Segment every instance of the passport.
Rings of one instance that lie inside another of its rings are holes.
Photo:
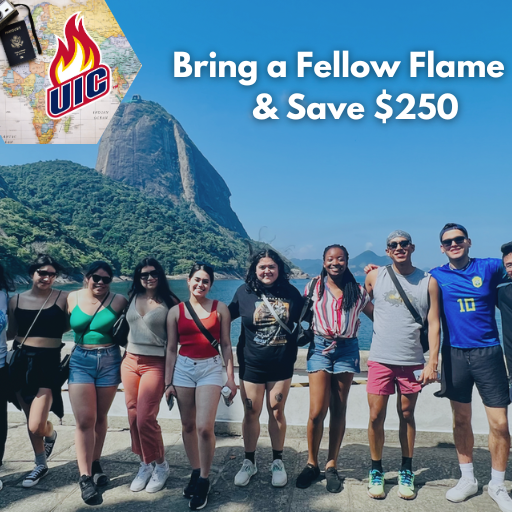
[[[25,63],[31,60],[35,59],[35,53],[25,21],[20,21],[9,25],[0,31],[0,37],[10,66],[14,66]]]

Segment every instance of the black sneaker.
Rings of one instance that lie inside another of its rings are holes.
[[[197,482],[200,476],[200,469],[194,469],[191,474],[189,482],[183,491],[183,496],[188,499],[190,499],[194,496],[194,492],[197,484]]]
[[[341,490],[341,485],[342,483],[337,471],[337,469],[333,467],[330,467],[325,470],[326,488],[327,491],[333,493],[339,493]]]
[[[41,479],[47,475],[48,471],[48,467],[41,464],[35,467],[25,478],[22,483],[22,487],[29,488],[36,485]]]
[[[206,506],[207,502],[207,496],[209,492],[210,488],[210,483],[208,478],[203,478],[199,477],[193,496],[189,503],[189,508],[192,510],[198,510],[202,509]]]
[[[81,496],[84,502],[87,503],[98,495],[98,492],[94,483],[92,476],[82,475],[79,480],[79,484],[81,492]]]
[[[309,487],[313,482],[315,480],[319,477],[320,473],[319,468],[308,463],[297,478],[296,485],[297,488],[305,489]]]
[[[102,470],[99,460],[95,460],[92,464],[92,474],[93,480],[95,485],[102,487],[108,485],[109,481],[108,477]]]
[[[44,439],[44,447],[47,460],[48,459],[52,453],[54,448],[55,443],[57,438],[57,433],[58,432],[54,431],[54,438],[53,440],[46,437]]]

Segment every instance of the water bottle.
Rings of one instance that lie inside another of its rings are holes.
[[[234,403],[232,402],[234,401],[230,400],[231,390],[228,386],[224,386],[221,391],[221,394],[227,407],[231,406]]]

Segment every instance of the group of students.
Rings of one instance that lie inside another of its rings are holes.
[[[8,299],[11,283],[0,268],[0,464],[7,434],[7,399],[20,406],[25,413],[36,464],[21,485],[34,487],[48,472],[47,462],[58,436],[48,418],[50,410],[60,417],[64,416],[59,378],[63,332],[73,329],[76,343],[69,362],[69,395],[76,421],[75,441],[82,497],[86,503],[93,503],[100,487],[109,482],[99,463],[107,428],[107,415],[120,381],[124,386],[133,452],[140,457],[140,468],[129,489],[157,493],[170,475],[157,415],[163,394],[169,403],[176,398],[180,412],[184,446],[193,471],[183,493],[193,511],[205,507],[210,489],[209,474],[215,450],[214,423],[221,392],[229,402],[237,394],[230,338],[230,321],[240,317],[242,325],[237,351],[241,396],[244,407],[243,431],[244,461],[233,482],[244,487],[257,472],[255,453],[260,430],[260,417],[264,402],[270,415],[268,428],[273,452],[272,486],[283,487],[288,480],[282,457],[286,432],[285,408],[297,355],[297,336],[301,320],[307,320],[314,336],[307,350],[310,402],[307,430],[308,463],[295,481],[298,488],[307,488],[320,476],[319,451],[326,414],[330,412],[329,446],[325,468],[326,489],[332,493],[342,490],[336,465],[345,429],[347,402],[353,376],[361,370],[357,336],[362,312],[372,320],[374,327],[368,365],[369,440],[371,461],[367,494],[372,498],[385,498],[382,458],[386,409],[390,394],[398,393],[399,436],[403,457],[398,479],[398,495],[406,500],[416,497],[412,464],[415,435],[414,409],[422,387],[437,380],[441,317],[443,326],[442,385],[437,395],[450,398],[454,416],[454,438],[462,476],[445,497],[452,502],[463,501],[478,491],[472,464],[471,396],[474,383],[481,395],[489,422],[492,477],[487,489],[502,511],[512,511],[512,500],[505,489],[504,478],[510,445],[506,408],[510,402],[507,373],[495,318],[496,303],[501,307],[507,359],[512,357],[512,289],[503,272],[512,277],[512,243],[502,246],[503,260],[469,258],[470,239],[464,226],[448,223],[440,233],[441,248],[450,262],[427,273],[411,265],[415,247],[408,232],[394,231],[385,241],[391,264],[385,267],[369,266],[365,285],[358,284],[348,267],[349,256],[345,247],[335,244],[324,249],[322,273],[307,284],[303,296],[289,281],[288,269],[279,254],[269,249],[253,255],[244,284],[239,287],[229,306],[207,297],[214,280],[214,270],[204,262],[193,265],[188,278],[189,300],[182,304],[170,289],[163,268],[154,258],[145,258],[135,269],[128,299],[109,290],[114,273],[106,262],[93,262],[85,273],[83,289],[69,294],[51,288],[62,267],[49,256],[42,256],[28,269],[33,280],[32,289]],[[124,357],[113,337],[112,328],[123,312],[130,328]],[[6,339],[13,339],[15,352],[10,364],[5,365]],[[429,350],[429,360],[425,367],[424,350]]]

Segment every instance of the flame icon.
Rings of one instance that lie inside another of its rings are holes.
[[[83,18],[77,19],[80,13],[76,13],[67,20],[65,25],[64,32],[66,43],[57,37],[58,41],[58,49],[52,61],[49,71],[49,77],[54,87],[55,87],[78,75],[83,72],[99,67],[101,58],[100,51],[97,45],[94,41],[88,34],[83,25]]]

